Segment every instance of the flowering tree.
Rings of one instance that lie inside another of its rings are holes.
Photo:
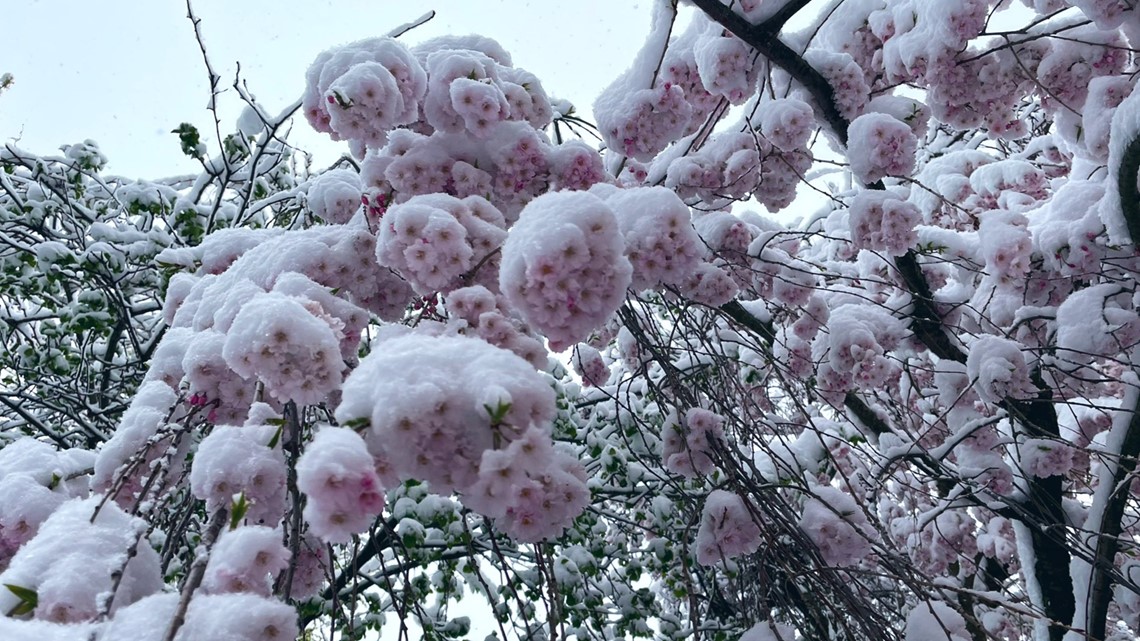
[[[1140,235],[1140,93],[1135,92],[1140,16],[1127,0],[920,1],[836,0],[821,9],[804,1],[695,0],[682,30],[676,1],[654,0],[651,35],[634,62],[594,103],[595,129],[488,37],[445,37],[410,46],[396,33],[327,50],[309,67],[304,98],[273,118],[235,83],[249,108],[212,156],[189,124],[175,130],[201,175],[150,183],[108,178],[94,143],[66,146],[62,157],[39,157],[8,146],[0,157],[0,250],[4,330],[0,431],[0,634],[17,639],[171,640],[410,637],[810,639],[935,641],[1133,639],[1140,620],[1136,462],[1140,452],[1136,235]],[[348,144],[351,156],[312,175],[280,135],[298,108],[312,127]],[[454,614],[462,596],[486,605],[482,619]]]

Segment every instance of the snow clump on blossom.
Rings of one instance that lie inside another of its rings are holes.
[[[544,430],[532,426],[503,449],[489,449],[483,452],[477,479],[463,494],[464,503],[469,507],[490,517],[511,536],[523,542],[534,542],[557,537],[588,505],[590,497],[585,468],[570,451],[554,447],[549,436]]]
[[[723,490],[714,490],[706,498],[695,543],[697,562],[704,566],[713,565],[725,560],[752,553],[759,549],[761,532],[744,501],[739,495]]]
[[[29,437],[24,437],[8,443],[0,451],[0,571],[6,568],[11,557],[24,544],[35,536],[41,524],[68,498],[87,496],[87,478],[79,474],[93,465],[95,453],[79,449],[71,449],[57,452],[53,447]],[[78,485],[72,478],[79,476]]]
[[[284,515],[286,502],[286,466],[283,453],[279,447],[269,448],[278,428],[271,425],[248,425],[243,427],[219,425],[200,443],[194,457],[190,475],[191,490],[196,497],[206,501],[206,510],[211,513],[222,508],[229,508],[235,496],[242,496],[248,505],[245,518],[248,522],[276,525]]]
[[[910,127],[892,116],[880,113],[867,113],[852,121],[848,130],[848,157],[852,173],[865,184],[873,183],[887,176],[907,176],[914,171],[917,139]]]
[[[794,98],[772,100],[762,104],[760,119],[760,130],[764,137],[776,148],[785,153],[805,148],[816,125],[812,109],[807,103]]]
[[[702,408],[690,408],[685,414],[683,424],[674,413],[670,415],[662,428],[662,459],[666,469],[673,473],[688,477],[711,473],[715,467],[712,457],[715,446],[725,444],[722,416]]]
[[[414,197],[389,209],[385,215],[378,235],[376,249],[378,261],[403,276],[417,293],[424,295],[453,288],[474,267],[493,253],[507,237],[502,213],[482,197],[470,196],[463,200],[444,194],[432,194]]]
[[[761,153],[767,151],[762,140],[759,145],[756,138],[751,132],[721,132],[712,135],[701,148],[674,160],[669,163],[664,184],[683,198],[700,197],[706,204],[726,202],[733,199],[743,199],[757,189],[761,179],[762,164]]]
[[[37,535],[18,551],[5,571],[0,574],[0,585],[13,585],[36,592],[35,618],[60,623],[72,623],[95,620],[104,604],[103,599],[112,592],[116,574],[122,572],[111,608],[112,612],[141,598],[158,591],[163,588],[158,555],[147,543],[136,544],[146,531],[146,523],[125,513],[113,502],[102,503],[103,496],[96,496],[86,499],[74,499],[63,504],[42,524]],[[0,592],[0,611],[7,613],[22,602],[15,592],[6,589]],[[127,550],[136,547],[135,555],[128,560]]]
[[[905,641],[968,641],[973,638],[967,628],[965,620],[956,610],[938,601],[917,604],[907,616],[905,631]]]
[[[679,285],[690,275],[700,261],[702,252],[700,239],[692,225],[690,210],[673,191],[664,187],[638,187],[622,189],[608,185],[594,187],[591,192],[601,197],[614,213],[625,242],[625,254],[633,267],[631,289],[639,290],[666,285]]]
[[[686,91],[671,79],[656,78],[655,70],[659,64],[668,69],[670,61],[661,57],[667,51],[672,52],[676,49],[669,45],[669,36],[676,9],[664,3],[655,3],[650,33],[645,46],[640,50],[631,67],[604,89],[595,101],[593,108],[599,131],[607,147],[636,160],[644,162],[650,161],[662,150],[686,133],[694,112],[693,106],[686,98]],[[697,76],[696,69],[692,68],[692,75]]]
[[[312,533],[326,542],[343,543],[367,529],[384,507],[384,489],[377,474],[374,461],[363,438],[350,429],[327,426],[318,431],[297,463],[297,486],[308,498],[303,513]]]
[[[274,577],[288,566],[290,558],[289,550],[282,544],[283,536],[280,530],[263,526],[245,526],[224,532],[211,550],[202,586],[208,593],[215,594],[247,592],[270,597]]]
[[[346,224],[361,207],[362,184],[358,173],[348,169],[332,169],[321,174],[310,182],[308,194],[308,204],[313,213],[324,221],[335,224]]]
[[[560,351],[586,338],[590,332],[601,326],[620,305],[632,280],[632,267],[624,252],[625,248],[617,219],[612,209],[598,197],[590,193],[565,191],[545,194],[530,202],[524,209],[503,247],[500,274],[500,289],[525,320],[547,337],[553,350]]]
[[[723,97],[733,104],[740,104],[755,93],[758,76],[764,64],[756,64],[758,56],[753,49],[739,38],[730,36],[714,36],[701,39],[694,49],[694,56],[701,82],[709,93]]]
[[[302,102],[302,108],[309,123],[318,131],[329,133],[337,140],[363,140],[374,146],[382,145],[388,130],[414,122],[418,117],[421,102],[427,87],[427,76],[421,64],[404,45],[390,38],[371,38],[326,51],[320,54],[306,72],[306,87]]]
[[[518,437],[532,425],[546,427],[555,415],[554,393],[541,374],[522,358],[477,338],[409,333],[379,341],[345,382],[336,416],[340,425],[368,424],[368,445],[381,444],[393,469],[400,477],[429,481],[434,492],[445,493],[470,486],[476,478],[483,452]]]
[[[153,471],[152,464],[164,456],[173,441],[174,434],[168,421],[168,414],[179,398],[173,388],[160,381],[148,381],[141,386],[120,420],[115,432],[99,451],[94,466],[94,473],[91,479],[91,488],[98,492],[108,492],[115,488],[115,500],[125,507],[132,505],[139,496]],[[167,471],[167,479],[176,478],[181,473],[183,456],[176,455],[170,458],[171,466]],[[153,491],[161,491],[164,487],[157,487]],[[185,450],[188,444],[184,444],[181,449]]]
[[[850,204],[848,218],[852,241],[855,247],[884,253],[890,256],[900,256],[904,254],[917,243],[918,238],[915,227],[922,222],[921,213],[915,205],[899,199],[889,192],[883,191],[864,190],[857,193]]]
[[[805,501],[800,521],[800,527],[814,543],[824,561],[830,565],[853,565],[864,559],[871,549],[869,540],[872,530],[865,514],[852,496],[836,488],[827,486],[815,486],[812,491],[813,495]]]
[[[1035,387],[1029,377],[1029,368],[1018,343],[1002,337],[989,335],[981,338],[970,345],[966,363],[968,376],[974,384],[974,390],[982,401],[990,403],[1001,403],[1007,398],[1028,398],[1034,393]]]
[[[325,314],[318,304],[275,292],[258,294],[242,307],[227,335],[222,353],[228,366],[243,377],[260,379],[270,396],[281,401],[293,400],[300,404],[318,403],[339,386],[344,368],[335,320]]]

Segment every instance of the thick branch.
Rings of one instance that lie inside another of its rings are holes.
[[[1112,598],[1112,577],[1116,554],[1119,548],[1119,537],[1122,531],[1121,524],[1125,507],[1131,496],[1129,478],[1136,469],[1137,459],[1140,454],[1140,406],[1134,407],[1120,450],[1120,456],[1111,480],[1111,492],[1104,509],[1097,533],[1097,539],[1090,580],[1086,624],[1088,638],[1100,641],[1105,639],[1108,609]]]
[[[710,18],[732,33],[803,85],[815,101],[821,115],[842,143],[846,146],[848,123],[837,107],[834,90],[828,81],[801,56],[777,38],[777,33],[785,21],[801,7],[802,3],[794,1],[792,9],[778,13],[770,20],[760,25],[752,25],[718,0],[691,0],[694,4]]]
[[[1137,135],[1127,146],[1122,157],[1117,180],[1121,209],[1130,236],[1134,246],[1140,239],[1140,190],[1138,190],[1137,177],[1140,172],[1140,135]]]

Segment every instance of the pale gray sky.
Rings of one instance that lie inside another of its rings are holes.
[[[0,142],[19,137],[18,146],[39,153],[53,153],[62,144],[94,138],[110,160],[109,171],[129,177],[150,178],[195,171],[196,163],[182,155],[172,129],[185,120],[199,126],[204,136],[214,128],[206,106],[209,94],[206,75],[183,0],[0,0],[5,18],[4,54],[0,56],[0,73],[13,73],[16,83],[0,97]],[[651,0],[576,0],[572,2],[526,0],[194,0],[212,62],[228,88],[239,60],[248,86],[269,111],[274,113],[302,94],[305,69],[320,51],[335,45],[382,34],[435,8],[437,18],[403,37],[409,44],[447,33],[477,33],[496,39],[512,54],[515,64],[537,74],[550,94],[568,99],[585,110],[602,87],[626,68],[648,32]],[[332,161],[344,147],[312,132],[302,118],[296,121],[291,141],[316,153],[319,161]],[[242,105],[232,90],[222,98],[223,124],[232,124]]]

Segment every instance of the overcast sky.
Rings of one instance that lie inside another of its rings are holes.
[[[18,138],[19,147],[38,153],[53,153],[62,144],[94,138],[111,161],[107,170],[133,178],[154,178],[195,171],[195,163],[181,154],[176,136],[169,132],[181,122],[195,123],[205,134],[212,131],[212,119],[205,107],[209,96],[207,78],[183,0],[3,0],[5,31],[0,73],[12,73],[16,83],[0,96],[0,142]],[[337,44],[383,34],[435,8],[437,18],[403,37],[409,44],[446,33],[478,33],[498,40],[512,55],[515,65],[536,73],[549,93],[587,108],[601,88],[626,67],[648,32],[651,1],[597,0],[324,0],[193,0],[212,62],[227,88],[232,84],[237,61],[251,90],[271,113],[280,110],[302,94],[305,69],[319,52]],[[303,118],[297,119],[291,141],[314,152],[320,162],[333,161],[344,147],[312,132]],[[222,98],[223,125],[236,119],[242,104],[232,90]]]

